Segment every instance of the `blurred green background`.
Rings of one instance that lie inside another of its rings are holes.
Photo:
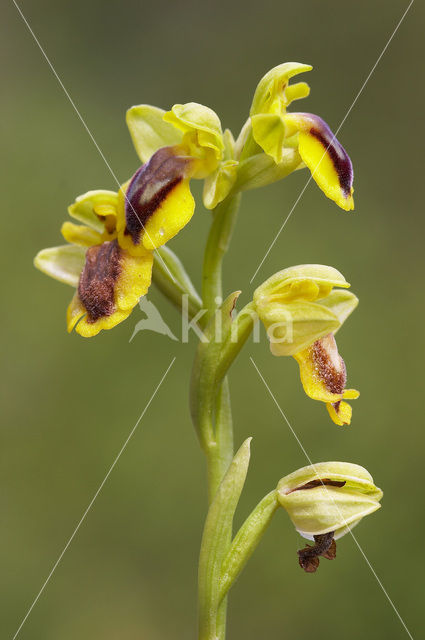
[[[89,341],[65,332],[64,315],[72,290],[36,272],[31,259],[40,248],[61,243],[59,228],[74,197],[92,188],[115,188],[114,181],[15,8],[12,2],[5,3],[0,42],[4,63],[2,71],[2,301],[2,371],[0,599],[2,638],[11,638],[174,355],[177,360],[19,635],[22,640],[70,640],[90,638],[137,640],[191,639],[196,635],[196,565],[206,501],[204,462],[189,420],[187,389],[195,343],[184,345],[147,331],[128,341],[142,313],[137,309],[126,323]],[[385,492],[383,508],[356,528],[356,537],[415,639],[423,632],[423,530],[425,522],[422,480],[425,437],[423,426],[424,301],[423,296],[423,84],[420,80],[424,10],[416,1],[337,136],[350,153],[355,169],[355,214],[344,214],[311,183],[251,287],[248,281],[309,176],[301,171],[283,182],[245,195],[225,275],[225,291],[243,288],[242,303],[248,301],[254,287],[281,267],[308,262],[330,264],[343,271],[362,303],[339,335],[339,346],[347,364],[350,385],[361,390],[351,427],[342,430],[331,423],[324,407],[303,395],[295,360],[271,357],[264,335],[261,345],[248,345],[231,372],[236,442],[254,435],[251,468],[237,517],[237,524],[281,476],[307,463],[303,454],[249,360],[252,354],[312,460],[348,460],[365,465]],[[116,174],[122,182],[138,168],[123,115],[129,105],[146,102],[167,108],[174,103],[193,100],[210,105],[221,115],[222,123],[237,132],[245,119],[257,81],[270,67],[287,60],[312,63],[311,94],[300,109],[318,113],[336,130],[407,6],[407,2],[265,1],[174,2],[22,0],[21,8]],[[405,638],[407,634],[351,537],[340,540],[336,562],[322,562],[317,575],[305,575],[297,565],[296,551],[302,543],[285,514],[280,512],[230,596],[229,639],[285,638],[372,639]],[[201,258],[210,216],[200,207],[192,222],[172,243],[199,285]],[[154,291],[149,294],[175,332],[179,330],[178,313]]]

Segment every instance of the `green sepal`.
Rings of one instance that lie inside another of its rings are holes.
[[[320,300],[320,304],[328,308],[338,319],[341,327],[347,318],[354,310],[358,306],[359,300],[356,295],[349,291],[338,289],[332,291],[328,296]],[[333,332],[336,333],[337,329]]]
[[[147,162],[152,155],[160,148],[179,144],[182,140],[183,134],[171,124],[164,121],[165,110],[149,105],[139,105],[129,108],[126,114],[126,121],[135,148],[138,155],[143,163]]]
[[[85,259],[86,249],[80,246],[68,244],[62,246],[47,248],[39,252],[34,259],[34,266],[47,275],[59,281],[77,288],[81,272],[85,264]]]
[[[318,303],[308,302],[300,300],[286,305],[279,302],[271,302],[265,307],[256,309],[266,329],[270,343],[270,350],[274,356],[288,356],[293,355],[308,347],[317,340],[330,333],[334,333],[340,326],[338,319],[331,310]]]

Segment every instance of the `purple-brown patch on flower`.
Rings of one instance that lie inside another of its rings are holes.
[[[93,323],[103,317],[110,316],[115,310],[114,295],[116,283],[121,271],[120,256],[121,252],[118,244],[116,240],[105,243],[91,247],[87,250],[85,266],[81,274],[78,289],[78,294],[83,305],[87,312],[87,322]]]
[[[125,235],[130,235],[134,244],[139,245],[142,231],[153,214],[165,201],[186,176],[190,158],[176,155],[171,147],[166,147],[159,150],[135,173],[130,182],[125,195],[125,216],[126,222]]]
[[[333,334],[329,334],[316,342],[311,346],[313,361],[319,377],[329,391],[336,394],[342,394],[345,388],[346,380],[346,368],[343,358],[339,355],[335,339]]]

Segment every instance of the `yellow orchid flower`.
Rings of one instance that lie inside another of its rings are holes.
[[[356,399],[360,392],[345,388],[346,380],[346,371],[344,362],[338,352],[334,336],[345,320],[358,304],[358,300],[355,295],[345,289],[350,286],[341,273],[334,268],[323,265],[299,265],[276,273],[254,291],[254,302],[257,312],[267,331],[272,354],[278,356],[293,356],[299,364],[301,380],[306,394],[313,399],[325,402],[332,420],[338,425],[351,424],[351,407],[343,399]]]
[[[67,315],[67,327],[69,332],[75,329],[82,337],[90,337],[99,333],[102,329],[110,329],[127,318],[142,296],[146,294],[151,281],[153,258],[152,253],[146,250],[140,251],[137,256],[132,255],[120,246],[117,239],[116,225],[118,201],[118,194],[106,191],[92,191],[79,197],[69,208],[70,215],[88,224],[82,226],[66,221],[62,227],[62,234],[70,244],[40,251],[35,258],[35,266],[45,273],[76,288],[76,292],[68,308]]]
[[[354,208],[353,195],[353,172],[351,160],[326,123],[318,116],[308,113],[287,113],[286,110],[292,101],[309,96],[309,86],[305,83],[289,84],[290,78],[297,74],[312,70],[312,66],[296,63],[285,63],[269,71],[261,80],[256,90],[250,112],[252,134],[255,141],[264,152],[273,158],[276,164],[281,164],[288,148],[295,148],[306,166],[310,169],[313,178],[324,193],[344,210],[348,211]]]

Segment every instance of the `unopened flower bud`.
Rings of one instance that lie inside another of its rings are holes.
[[[333,532],[335,540],[340,538],[357,524],[365,516],[380,508],[380,501],[383,494],[381,490],[375,486],[371,475],[362,467],[356,464],[341,462],[324,462],[302,468],[280,480],[277,488],[279,502],[286,510],[298,532],[305,538],[310,539],[316,536]]]

